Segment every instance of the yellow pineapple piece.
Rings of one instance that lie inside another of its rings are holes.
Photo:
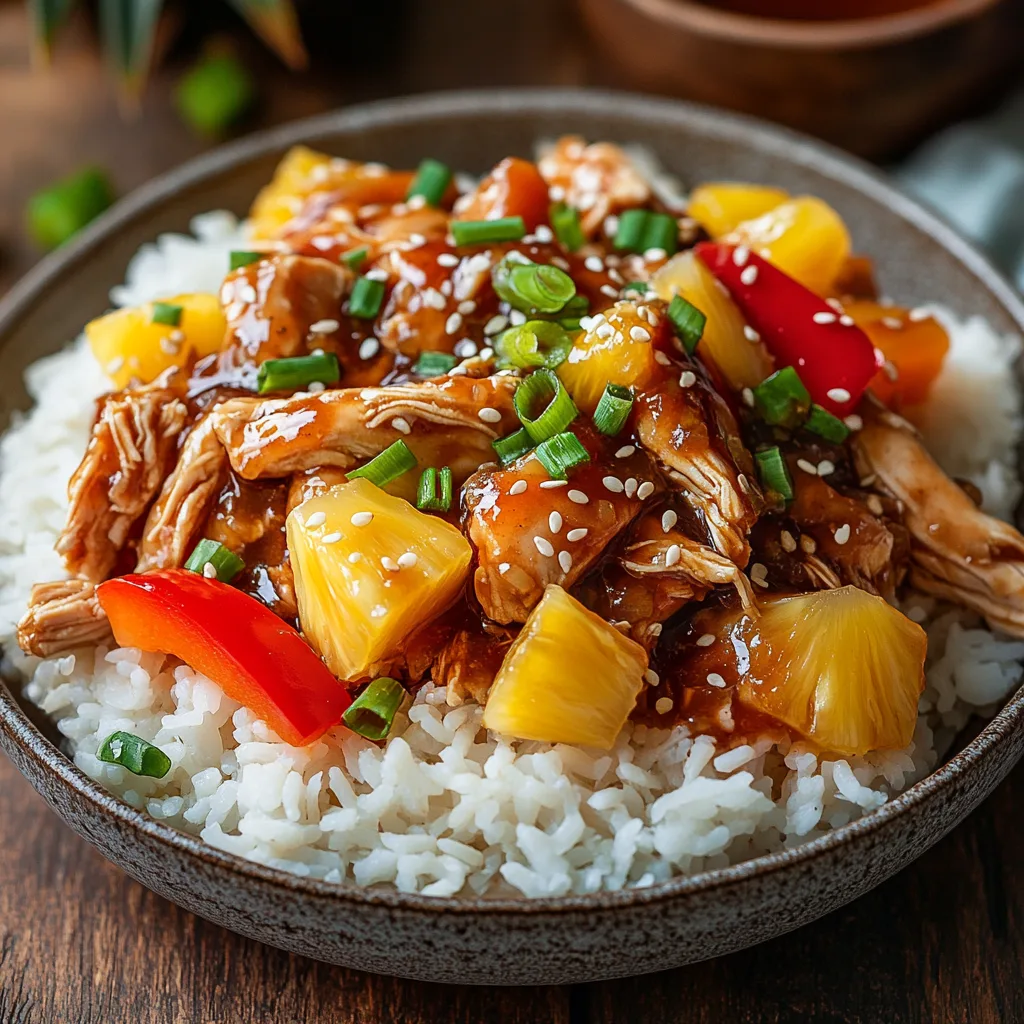
[[[488,729],[518,738],[610,749],[621,730],[644,683],[647,660],[645,650],[600,617],[591,612],[557,585],[549,585],[540,603],[533,610],[505,658],[488,697],[483,720]]]
[[[876,749],[900,749],[910,744],[917,720],[918,700],[924,686],[924,662],[927,644],[925,631],[883,600],[850,585],[839,589],[773,599],[763,605],[760,619],[741,622],[739,628],[750,655],[750,669],[741,679],[738,694],[740,702],[777,719],[827,751],[847,755],[862,755]]]
[[[828,294],[851,252],[851,239],[844,223],[835,210],[817,197],[803,196],[781,204],[758,218],[745,221],[724,237],[727,242],[745,245],[813,291],[822,295]]]
[[[688,215],[700,223],[713,238],[717,239],[733,230],[741,223],[761,216],[788,200],[790,196],[784,190],[755,184],[732,182],[714,182],[699,186],[691,193],[687,210]]]
[[[294,146],[281,160],[270,183],[259,192],[250,211],[250,223],[253,239],[273,239],[282,227],[294,217],[302,203],[309,195],[323,187],[322,181],[326,177],[331,161],[331,157],[303,146]]]
[[[707,316],[703,335],[697,349],[698,356],[706,358],[715,364],[733,389],[754,388],[774,371],[772,359],[756,334],[747,331],[744,318],[729,296],[720,288],[711,273],[689,250],[675,256],[655,273],[652,284],[659,297],[668,302],[677,293],[687,300]]]
[[[441,519],[420,512],[403,499],[388,494],[363,478],[336,486],[296,507],[288,516],[286,527],[302,631],[338,678],[353,682],[372,674],[380,663],[395,654],[409,635],[447,609],[465,587],[472,558],[472,547],[458,530]]]
[[[226,321],[217,296],[201,293],[174,296],[161,302],[166,305],[182,307],[178,325],[153,321],[155,303],[116,310],[92,321],[84,329],[94,356],[118,388],[125,388],[133,378],[147,384],[171,366],[183,366],[191,360],[214,353],[222,347],[226,331]]]

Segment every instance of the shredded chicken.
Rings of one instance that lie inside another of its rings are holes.
[[[852,439],[861,478],[900,503],[904,524],[911,534],[911,584],[920,590],[979,612],[991,626],[1024,637],[1024,537],[1011,526],[978,510],[970,496],[945,474],[926,451],[918,436],[904,420],[876,408],[865,417],[865,425]]]
[[[69,518],[56,546],[70,573],[99,583],[110,574],[137,521],[142,517],[160,487],[188,413],[172,388],[157,385],[116,393],[103,398],[85,455],[69,483]]]
[[[483,705],[504,657],[516,636],[516,630],[484,622],[477,628],[467,628],[456,631],[441,650],[433,666],[433,678],[436,685],[447,687],[447,700],[450,705],[458,705],[468,699]]]
[[[39,657],[49,657],[84,646],[94,646],[110,639],[111,633],[109,623],[96,597],[94,582],[81,579],[68,579],[33,585],[28,611],[17,626],[17,641],[22,650]]]

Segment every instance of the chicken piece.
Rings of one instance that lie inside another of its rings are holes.
[[[94,582],[82,579],[70,579],[33,585],[28,610],[17,626],[17,643],[25,653],[45,658],[84,646],[95,646],[111,638],[110,625],[96,597]]]
[[[228,452],[233,467],[244,479],[287,476],[313,467],[334,466],[347,470],[370,460],[394,442],[403,439],[423,466],[450,466],[457,482],[461,482],[483,463],[494,459],[493,440],[519,427],[512,399],[518,381],[511,377],[494,376],[481,379],[454,377],[384,388],[343,389],[262,402],[242,398],[225,403],[217,409],[216,430]]]
[[[166,374],[150,386],[103,397],[86,452],[69,483],[70,506],[66,525],[55,546],[70,573],[95,582],[101,582],[110,574],[133,529],[160,488],[188,414],[173,388],[164,386],[171,378]]]
[[[991,627],[1024,637],[1024,537],[1011,526],[984,513],[974,504],[969,495],[944,473],[927,452],[913,428],[898,416],[878,408],[867,411],[863,429],[851,437],[861,479],[899,502],[911,540],[911,584],[922,591],[979,612]]]
[[[230,274],[223,283],[220,296],[227,321],[226,347],[221,360],[221,366],[258,365],[267,359],[290,357],[308,353],[339,334],[342,302],[352,289],[355,274],[346,267],[320,258],[290,255],[276,255],[248,265]],[[319,330],[311,334],[311,326],[333,322],[339,325],[335,330]]]
[[[671,480],[678,485],[700,521],[714,550],[742,568],[747,564],[750,552],[747,534],[756,521],[761,498],[753,479],[752,460],[739,439],[739,430],[734,418],[722,399],[698,378],[685,388],[675,381],[666,381],[650,392],[640,395],[635,405],[635,429],[640,442],[662,465]]]
[[[590,462],[573,470],[567,485],[545,486],[554,483],[536,456],[527,456],[506,469],[485,469],[468,481],[464,492],[467,511],[467,533],[477,552],[478,566],[474,575],[474,590],[486,616],[498,623],[524,622],[548,585],[554,583],[568,589],[587,572],[608,544],[639,512],[661,483],[651,460],[639,449],[625,458],[613,458],[595,432],[577,424],[576,432],[592,456]]]
[[[579,137],[567,136],[560,139],[539,161],[539,170],[551,189],[568,204],[580,211],[582,228],[589,237],[596,233],[608,215],[630,207],[644,206],[652,200],[652,193],[649,185],[632,161],[620,147],[610,143],[596,143],[588,145]]]
[[[288,514],[301,503],[311,498],[320,496],[332,487],[346,482],[345,472],[337,467],[323,466],[295,474],[292,478],[289,488],[287,506]]]
[[[461,629],[454,633],[441,650],[433,666],[432,675],[436,685],[447,687],[447,702],[455,707],[468,699],[482,705],[486,702],[487,695],[502,663],[519,630],[481,620],[478,625]]]
[[[139,548],[137,571],[141,572],[159,568],[179,567],[185,562],[227,475],[228,458],[213,427],[220,407],[215,407],[196,423],[186,439],[174,469],[164,482],[163,487],[147,518]]]

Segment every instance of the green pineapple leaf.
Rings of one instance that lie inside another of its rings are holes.
[[[308,63],[308,57],[302,41],[298,20],[291,0],[229,0],[266,44],[291,68],[297,70],[304,69]]]
[[[100,0],[99,8],[102,41],[106,59],[130,95],[138,95],[146,79],[151,58],[163,0]]]
[[[58,32],[66,20],[75,0],[27,0],[37,54],[44,60],[48,59]]]

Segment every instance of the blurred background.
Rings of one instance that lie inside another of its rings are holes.
[[[810,132],[893,169],[902,180],[990,250],[1009,273],[1024,280],[1024,0],[611,0],[373,0],[165,0],[0,0],[0,295],[37,259],[114,198],[225,139],[292,119],[375,98],[442,89],[523,85],[606,86],[685,96],[763,116]]]

